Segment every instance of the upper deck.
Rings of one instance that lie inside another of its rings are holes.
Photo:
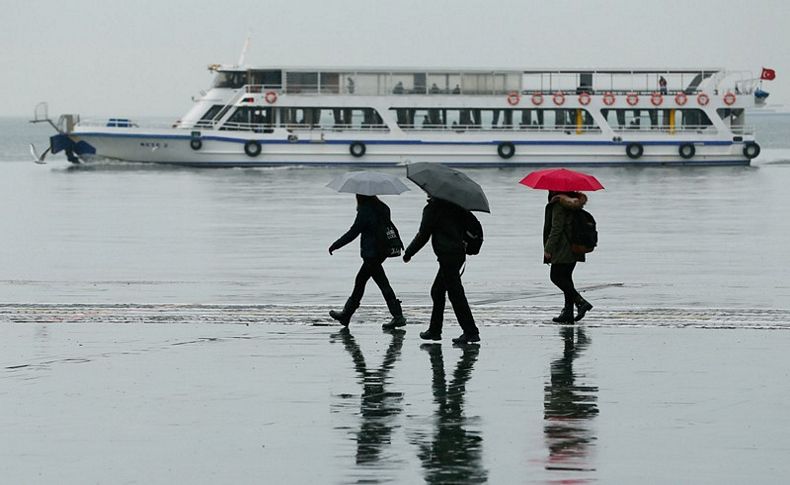
[[[256,68],[213,65],[208,68],[217,73],[213,88],[245,89],[248,93],[274,90],[288,94],[379,96],[406,95],[488,95],[499,96],[514,92],[525,94],[540,93],[545,94],[559,92],[601,94],[605,92],[646,94],[659,90],[669,93],[682,92],[690,95],[702,92],[715,94],[730,91],[739,94],[752,94],[759,80],[752,73],[743,71],[729,71],[719,68],[685,69],[543,69],[517,70],[443,69],[432,70],[411,69]]]

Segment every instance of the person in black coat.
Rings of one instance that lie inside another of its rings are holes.
[[[351,242],[361,235],[361,255],[363,262],[357,274],[353,290],[344,307],[341,311],[329,311],[330,316],[345,326],[349,325],[350,319],[359,306],[368,280],[372,277],[382,293],[392,316],[391,322],[383,324],[383,328],[388,329],[404,326],[407,322],[402,313],[401,302],[397,298],[389,282],[382,265],[386,258],[380,249],[380,245],[378,229],[384,223],[390,221],[390,208],[375,196],[368,196],[357,194],[357,214],[354,222],[350,229],[329,247],[329,255]]]
[[[426,331],[420,333],[420,337],[425,340],[441,340],[445,304],[445,294],[448,295],[459,324],[463,330],[463,335],[453,340],[454,343],[463,344],[480,341],[479,332],[470,309],[461,280],[460,273],[466,257],[463,235],[469,213],[459,206],[441,199],[429,198],[428,203],[424,208],[419,231],[404,252],[403,260],[408,263],[411,259],[430,239],[439,263],[439,268],[431,290],[433,306],[429,327]]]

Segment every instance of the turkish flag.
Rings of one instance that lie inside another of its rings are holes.
[[[775,70],[766,68],[762,68],[762,72],[760,78],[762,80],[774,80],[776,76]]]

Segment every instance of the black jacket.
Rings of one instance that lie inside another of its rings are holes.
[[[405,256],[410,258],[420,250],[431,239],[434,252],[439,260],[448,259],[465,259],[465,250],[463,240],[463,236],[468,215],[468,211],[452,203],[439,199],[430,199],[423,211],[422,219],[418,233],[405,251]]]
[[[349,230],[330,246],[330,252],[342,247],[353,241],[357,236],[361,235],[360,253],[362,258],[378,258],[381,256],[377,242],[377,230],[380,225],[390,220],[391,214],[389,207],[384,203],[377,199],[372,199],[358,204],[356,218]]]

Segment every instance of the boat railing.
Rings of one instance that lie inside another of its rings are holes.
[[[409,132],[413,131],[426,132],[484,132],[488,133],[495,132],[520,131],[525,131],[549,133],[561,133],[594,134],[603,132],[598,126],[579,126],[570,124],[566,125],[545,126],[539,125],[516,124],[489,126],[483,126],[472,124],[467,124],[461,125],[456,123],[450,126],[439,124],[400,125],[401,130]]]
[[[674,133],[682,133],[715,134],[719,132],[714,125],[669,125],[631,124],[629,125],[616,125],[612,126],[612,130],[617,133],[645,132],[656,133],[656,132],[673,134]]]

